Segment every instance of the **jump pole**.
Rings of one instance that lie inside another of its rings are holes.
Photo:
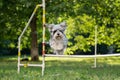
[[[109,57],[116,56],[120,56],[120,53],[113,53],[115,54],[110,54],[98,55],[55,55],[49,54],[45,54],[45,57],[55,57],[68,58],[96,58]]]
[[[20,71],[20,66],[22,66],[22,64],[20,64],[20,58],[21,54],[20,47],[21,39],[22,37],[29,25],[36,12],[38,8],[42,6],[43,5],[38,4],[35,8],[33,12],[26,25],[18,39],[18,74]]]
[[[42,77],[44,75],[45,61],[44,57],[45,51],[45,26],[44,28],[45,20],[45,0],[42,0],[42,4],[40,4],[36,5],[36,6],[33,12],[26,25],[19,37],[18,40],[18,65],[17,63],[18,70],[17,70],[19,74],[20,70],[20,66],[32,66],[37,67],[35,66],[42,67]],[[42,18],[43,22],[43,42],[41,43],[43,43],[42,47],[43,45],[42,49],[42,53],[43,59],[42,60],[42,64],[21,64],[20,62],[20,58],[21,54],[20,47],[21,39],[22,37],[29,25],[36,12],[39,7],[43,7],[43,20]]]
[[[95,50],[94,54],[96,57],[97,53],[97,26],[95,26],[95,48],[94,52]],[[92,67],[96,68],[97,63],[97,59],[98,58],[94,57],[94,66]]]
[[[43,13],[42,19],[43,25],[42,24],[43,28],[43,32],[42,36],[43,34],[42,39],[43,37],[42,46],[42,59],[43,57],[42,62],[42,77],[44,75],[45,65],[45,0],[42,0]]]

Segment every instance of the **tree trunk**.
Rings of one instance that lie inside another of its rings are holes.
[[[38,48],[37,36],[37,32],[36,19],[37,19],[35,14],[32,20],[30,25],[31,27],[31,60],[36,61],[40,60],[39,59]]]

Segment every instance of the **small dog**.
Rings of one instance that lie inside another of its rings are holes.
[[[50,33],[50,38],[49,43],[50,47],[54,50],[54,53],[58,55],[58,54],[61,55],[63,54],[67,46],[67,43],[68,41],[64,33],[67,26],[65,22],[63,22],[59,24],[54,25],[56,24],[45,24],[45,25],[48,29]]]

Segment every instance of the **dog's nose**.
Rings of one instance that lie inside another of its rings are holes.
[[[58,36],[61,34],[57,33]]]

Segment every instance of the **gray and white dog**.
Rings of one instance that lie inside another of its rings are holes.
[[[56,24],[45,24],[45,25],[48,29],[50,33],[50,37],[49,44],[52,49],[53,49],[55,54],[58,55],[58,54],[61,55],[63,54],[67,46],[67,43],[68,41],[65,34],[64,33],[67,26],[65,22],[63,22],[59,24],[54,25]]]

